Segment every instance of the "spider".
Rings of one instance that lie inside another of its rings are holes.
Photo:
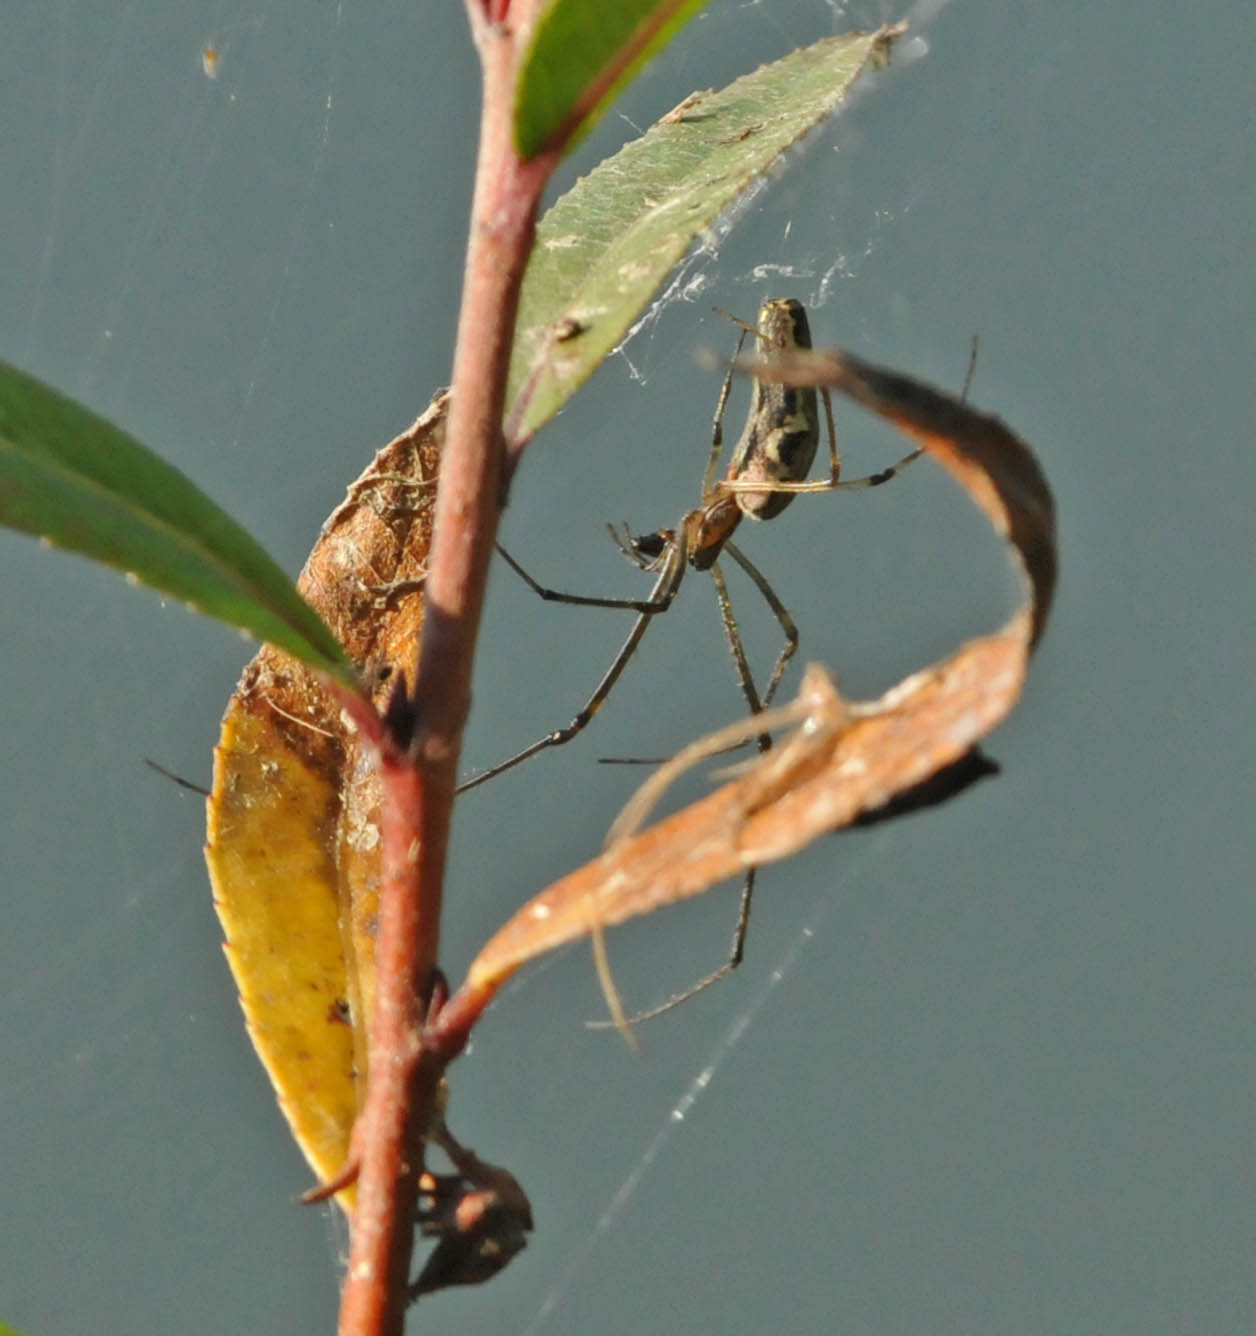
[[[511,569],[542,599],[571,605],[636,611],[637,618],[619,650],[589,698],[568,724],[547,734],[460,786],[459,793],[475,788],[547,748],[569,742],[588,725],[609,696],[653,620],[672,605],[688,568],[710,572],[742,693],[752,716],[768,708],[798,644],[798,631],[790,615],[763,574],[730,539],[744,518],[766,522],[783,512],[797,493],[865,489],[886,483],[923,452],[915,450],[886,469],[855,480],[839,480],[840,462],[829,392],[754,381],[748,417],[724,478],[715,478],[723,443],[723,422],[735,369],[729,366],[714,411],[711,446],[699,506],[684,514],[676,527],[639,535],[608,526],[618,547],[630,561],[657,578],[647,597],[639,600],[573,594],[543,586],[499,545],[498,550]],[[774,614],[784,637],[765,690],[760,695],[751,673],[718,559],[726,554],[746,573]],[[778,358],[812,346],[806,310],[796,299],[774,298],[762,304],[755,329],[732,317],[742,330],[736,350],[739,356],[748,333],[757,338],[762,359]],[[665,1003],[631,1018],[634,1023],[662,1014],[730,973],[742,960],[756,875],[751,868],[744,882],[731,953],[723,965]],[[826,479],[806,481],[820,441],[819,403],[823,402],[829,447],[830,472]],[[772,745],[766,733],[757,739],[761,751]]]

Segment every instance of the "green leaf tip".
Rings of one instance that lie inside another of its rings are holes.
[[[619,0],[615,3],[591,3],[587,0],[554,0],[543,13],[532,34],[516,88],[514,122],[516,151],[526,160],[552,147],[567,151],[590,131],[626,84],[704,4],[704,0]]]
[[[179,599],[194,609],[280,647],[336,681],[358,690],[356,672],[335,637],[262,547],[185,476],[120,429],[22,371],[0,361],[0,523],[123,571],[132,582],[140,582]]]

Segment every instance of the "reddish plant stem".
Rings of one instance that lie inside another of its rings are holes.
[[[357,1201],[354,1214],[349,1267],[342,1295],[339,1331],[357,1336],[402,1332],[406,1283],[417,1199],[416,1139],[410,1129],[412,1098],[420,1055],[416,1018],[421,993],[423,952],[414,949],[414,921],[419,912],[417,885],[418,848],[413,839],[421,803],[422,775],[405,756],[391,749],[381,757],[384,798],[381,817],[383,857],[379,928],[376,954],[377,992],[370,1034],[370,1054],[367,1098],[355,1137],[359,1157]]]
[[[407,751],[386,747],[383,756],[382,879],[376,957],[377,975],[367,1094],[354,1139],[360,1155],[349,1264],[341,1301],[340,1336],[400,1336],[404,1322],[405,1296],[424,1134],[431,1121],[440,1079],[455,1047],[445,1042],[423,1047],[423,1025],[438,953],[444,867],[462,729],[469,709],[471,669],[503,487],[501,420],[519,290],[532,241],[539,196],[556,160],[555,153],[521,164],[513,151],[511,113],[518,47],[516,32],[486,23],[473,0],[469,7],[484,74],[483,118],[446,443],[441,469],[414,704],[414,737]]]

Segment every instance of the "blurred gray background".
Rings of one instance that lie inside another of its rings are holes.
[[[587,593],[639,594],[644,582],[608,543],[604,521],[665,526],[696,500],[718,380],[692,354],[733,342],[714,305],[751,317],[768,294],[803,298],[819,343],[837,343],[946,387],[961,384],[972,334],[982,342],[973,398],[1035,443],[1058,497],[1063,571],[1056,611],[1021,707],[988,745],[1004,772],[948,806],[887,827],[831,838],[762,875],[745,967],[733,978],[644,1032],[642,1057],[583,1023],[603,1010],[587,949],[575,948],[524,975],[486,1019],[455,1075],[454,1127],[484,1156],[511,1167],[531,1191],[539,1227],[526,1253],[489,1287],[432,1298],[410,1324],[488,1332],[1231,1333],[1256,1329],[1256,1194],[1251,1155],[1256,1003],[1252,974],[1251,676],[1252,56],[1256,27],[1245,5],[951,2],[921,8],[897,60],[682,277],[681,288],[530,449],[503,524],[504,541],[542,579]],[[346,484],[448,377],[474,141],[478,76],[458,5],[9,1],[0,61],[0,351],[130,429],[204,485],[294,572]],[[0,977],[0,1317],[32,1336],[82,1331],[311,1333],[332,1329],[344,1230],[332,1212],[291,1205],[309,1179],[244,1037],[202,866],[202,804],[144,769],[144,756],[204,782],[223,705],[249,652],[234,636],[78,561],[0,534],[4,607]],[[1002,552],[948,479],[924,464],[874,494],[805,499],[743,541],[795,614],[809,656],[866,696],[1004,617],[1013,593]],[[584,739],[470,795],[458,811],[442,959],[456,979],[486,935],[525,898],[589,856],[640,773],[597,766],[599,755],[665,753],[739,712],[709,582],[694,575]],[[570,717],[624,633],[618,613],[541,605],[500,565],[494,572],[464,763],[483,767]],[[636,84],[561,175],[560,188],[681,99],[819,36],[900,16],[886,5],[716,2]],[[723,958],[737,900],[734,887],[611,935],[611,960],[630,1006],[657,1002]],[[852,474],[895,458],[901,443],[838,405]],[[754,593],[733,582],[756,664],[766,670],[776,635]],[[200,66],[207,45],[220,52],[216,82]]]

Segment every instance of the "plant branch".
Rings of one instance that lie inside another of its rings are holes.
[[[469,709],[472,664],[503,487],[502,411],[519,291],[531,244],[541,191],[557,159],[556,152],[522,163],[514,153],[511,120],[520,25],[507,29],[487,21],[474,0],[468,6],[484,75],[481,134],[445,451],[442,463],[417,675],[407,705],[389,712],[394,745],[383,748],[383,865],[367,1096],[355,1134],[359,1164],[350,1256],[340,1315],[341,1336],[399,1336],[403,1326],[407,1272],[413,1240],[418,1175],[423,1171],[423,1140],[434,1119],[441,1074],[457,1049],[446,1043],[424,1046],[424,1023],[436,968],[444,870],[462,729]]]

